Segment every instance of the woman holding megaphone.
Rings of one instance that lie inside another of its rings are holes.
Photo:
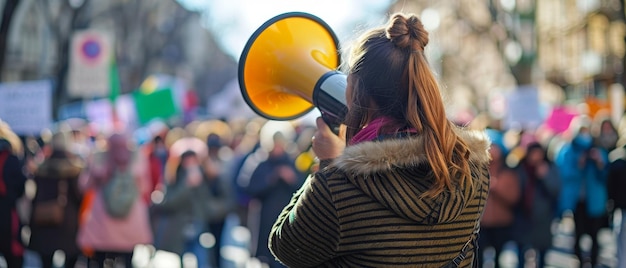
[[[457,126],[447,119],[439,87],[424,56],[424,49],[428,42],[428,34],[417,16],[398,13],[392,16],[387,26],[370,30],[361,37],[351,51],[349,61],[346,95],[348,110],[344,121],[346,129],[337,136],[322,119],[317,120],[318,129],[313,140],[313,149],[320,161],[320,170],[312,175],[284,209],[270,233],[269,247],[276,258],[290,267],[471,267],[477,253],[479,222],[488,193],[489,142],[483,132],[467,130]]]

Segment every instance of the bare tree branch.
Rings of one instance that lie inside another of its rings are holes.
[[[2,14],[2,19],[0,23],[0,74],[3,73],[4,63],[5,58],[8,39],[8,34],[14,13],[17,7],[20,2],[19,0],[7,0],[5,3]]]

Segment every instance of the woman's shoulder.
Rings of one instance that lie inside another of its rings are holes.
[[[464,142],[468,148],[470,155],[470,160],[480,166],[484,165],[490,162],[491,158],[489,151],[491,145],[491,141],[484,130],[477,130],[471,129],[464,127],[454,126],[453,129],[458,138]]]

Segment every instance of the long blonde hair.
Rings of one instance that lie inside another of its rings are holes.
[[[414,14],[406,15],[397,13],[391,16],[389,23],[385,28],[374,29],[364,34],[352,49],[349,60],[349,78],[352,85],[351,106],[346,116],[345,124],[347,125],[346,137],[348,141],[373,118],[383,116],[391,118],[393,122],[383,128],[396,129],[414,128],[425,139],[425,153],[435,179],[431,189],[424,196],[433,197],[443,192],[454,188],[453,179],[458,178],[460,184],[471,178],[469,159],[470,152],[467,145],[456,133],[452,122],[447,119],[443,102],[438,83],[430,69],[424,54],[424,49],[429,40],[428,35],[421,22]],[[375,108],[370,105],[373,100]]]

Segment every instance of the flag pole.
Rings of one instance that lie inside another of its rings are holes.
[[[119,74],[115,58],[115,53],[112,54],[109,65],[109,98],[111,105],[113,128],[114,131],[119,131],[123,129],[122,124],[117,113],[116,104],[117,99],[120,93],[120,87],[121,87],[120,83]]]

